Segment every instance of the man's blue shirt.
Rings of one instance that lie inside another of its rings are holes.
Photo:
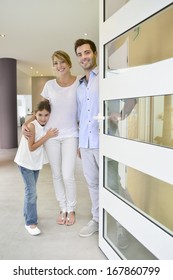
[[[99,112],[99,71],[98,67],[94,68],[90,73],[88,84],[84,75],[84,77],[80,79],[80,83],[77,89],[78,114],[79,128],[79,148],[99,148],[99,125],[98,121],[94,119],[94,116],[97,116]]]

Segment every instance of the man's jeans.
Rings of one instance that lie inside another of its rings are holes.
[[[24,207],[24,211],[25,223],[26,225],[37,224],[37,200],[36,185],[39,173],[39,170],[30,170],[23,167],[19,166],[20,171],[22,175],[24,183],[25,183],[25,188]]]

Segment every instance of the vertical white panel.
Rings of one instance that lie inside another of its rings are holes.
[[[99,244],[106,256],[110,259],[115,259],[124,258],[119,251],[116,253],[110,245],[105,240],[103,236],[104,220],[103,211],[104,209],[110,213],[114,219],[118,220],[121,224],[153,254],[159,259],[173,259],[173,239],[171,235],[161,227],[156,224],[148,217],[135,210],[131,206],[114,196],[103,187],[104,172],[103,171],[103,156],[109,157],[140,170],[145,173],[167,182],[173,184],[172,168],[173,162],[173,150],[165,148],[152,146],[137,142],[125,141],[121,138],[114,138],[103,135],[103,122],[100,122],[100,223]],[[117,90],[116,98],[123,98],[149,96],[152,91],[152,95],[160,95],[164,92],[171,93],[173,89],[172,84],[173,63],[171,59],[151,65],[136,67],[129,69],[119,76],[114,76],[104,79],[104,52],[103,54],[104,45],[116,37],[145,20],[172,3],[172,1],[164,0],[131,0],[114,14],[104,22],[103,18],[104,10],[104,1],[100,0],[100,34],[99,53],[100,75],[100,112],[103,116],[103,100],[110,100],[115,98],[115,87]],[[119,152],[113,152],[113,147],[117,145]],[[147,81],[153,75],[152,81],[148,86]],[[124,217],[123,213],[128,213]],[[143,149],[143,155],[140,153]],[[146,230],[147,234],[144,234]]]

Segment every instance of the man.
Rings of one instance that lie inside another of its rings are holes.
[[[99,126],[98,122],[94,117],[98,115],[99,111],[99,71],[96,60],[97,60],[97,50],[94,42],[90,40],[86,39],[78,39],[75,43],[75,52],[78,59],[79,64],[84,70],[85,76],[80,79],[80,84],[77,89],[78,114],[79,128],[79,154],[82,160],[83,171],[87,182],[92,206],[91,212],[92,214],[92,219],[86,226],[82,228],[79,234],[82,237],[87,237],[98,231],[99,225],[99,156]],[[120,112],[114,111],[110,113],[110,119],[114,125],[117,125],[118,120],[122,120],[129,114],[136,103],[136,101],[129,99],[129,102],[125,102],[124,109]]]
[[[79,151],[82,161],[83,170],[88,186],[92,207],[91,211],[92,215],[92,219],[86,226],[82,228],[79,234],[80,236],[85,237],[89,236],[98,231],[99,213],[99,126],[97,120],[94,119],[94,116],[97,116],[99,111],[99,79],[97,63],[96,61],[97,57],[97,52],[95,44],[90,40],[80,39],[75,42],[75,52],[78,59],[80,66],[85,70],[85,76],[81,78],[79,87],[77,89],[78,115],[79,125]]]

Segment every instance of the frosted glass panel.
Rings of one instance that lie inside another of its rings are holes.
[[[105,20],[106,20],[117,11],[122,7],[128,2],[130,1],[128,0],[105,0],[104,2],[105,10],[104,8],[105,14],[104,16]]]
[[[142,142],[173,148],[173,95],[171,94],[167,95],[148,97],[134,98],[117,100],[117,99],[105,101],[104,104],[105,115],[104,128],[104,133],[111,136],[117,136]]]
[[[173,57],[173,35],[172,37],[173,29],[173,4],[167,8],[143,22],[141,23],[109,42],[104,46],[105,72],[105,77],[109,77],[111,75],[115,75],[120,72],[116,70],[119,69],[149,64]]]
[[[133,236],[119,223],[107,212],[104,209],[104,237],[114,250],[118,253],[121,258],[125,258],[129,260],[156,260],[157,258],[145,247]]]
[[[173,209],[173,185],[167,183],[130,167],[116,161],[110,158],[104,157],[104,187],[112,192],[112,194],[117,196],[131,205],[135,209],[139,211],[144,215],[146,215],[152,221],[153,221],[172,235],[173,235],[173,221],[172,217]]]

